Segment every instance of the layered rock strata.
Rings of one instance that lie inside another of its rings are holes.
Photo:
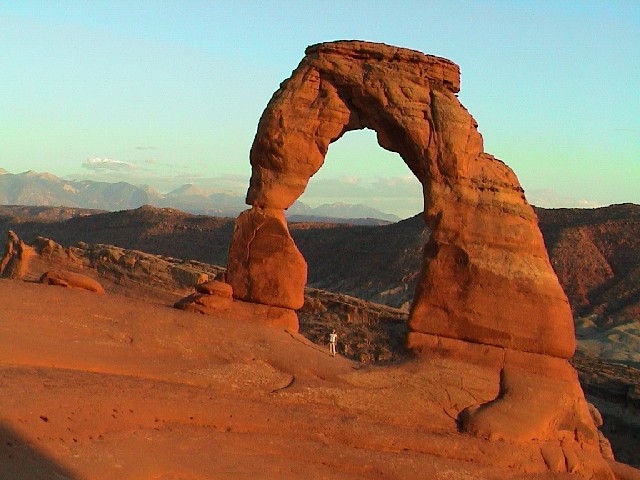
[[[92,291],[101,291],[102,287],[111,292],[115,291],[128,295],[131,287],[135,285],[135,291],[145,290],[150,294],[166,296],[168,300],[175,301],[176,295],[184,295],[193,288],[222,272],[223,268],[191,260],[187,261],[164,256],[158,256],[135,250],[130,250],[111,245],[79,243],[72,247],[65,247],[48,238],[36,237],[30,246],[13,232],[9,232],[4,254],[0,259],[0,277],[86,289]],[[96,278],[100,278],[99,286]]]
[[[261,117],[251,151],[252,175],[246,201],[253,208],[239,216],[230,251],[228,273],[236,298],[262,304],[300,308],[303,296],[302,263],[287,230],[283,212],[302,194],[310,178],[321,167],[330,144],[348,131],[366,128],[376,131],[379,146],[398,153],[423,186],[426,223],[432,232],[424,250],[423,266],[410,313],[408,347],[422,356],[444,355],[461,356],[471,363],[490,363],[495,367],[496,397],[488,402],[466,408],[458,418],[464,430],[481,437],[519,442],[534,441],[546,442],[542,452],[550,471],[571,471],[598,478],[610,478],[611,473],[599,452],[598,437],[576,376],[566,359],[574,355],[575,339],[570,306],[549,261],[535,215],[512,169],[486,152],[476,122],[455,96],[460,87],[458,66],[448,60],[393,46],[355,41],[341,41],[310,46],[298,67],[274,94]],[[291,275],[287,274],[288,260],[293,258]],[[259,232],[269,221],[268,235]]]

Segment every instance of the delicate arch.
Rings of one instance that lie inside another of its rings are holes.
[[[292,308],[300,307],[307,266],[288,236],[276,254],[292,260],[298,283],[292,287],[290,275],[259,268],[278,249],[262,248],[259,253],[252,245],[267,216],[284,238],[289,235],[282,212],[302,194],[310,178],[321,167],[329,145],[350,130],[364,128],[375,129],[380,146],[398,153],[423,185],[426,221],[433,232],[425,248],[425,261],[411,312],[409,346],[417,351],[443,337],[566,358],[573,354],[575,346],[571,311],[548,258],[533,209],[529,205],[514,173],[502,162],[483,152],[483,143],[475,121],[458,100],[459,68],[449,60],[387,45],[353,41],[327,43],[309,47],[302,62],[271,99],[260,120],[251,152],[252,176],[246,202],[254,207],[239,221],[230,251],[229,277],[238,298]]]
[[[566,359],[574,353],[575,340],[570,307],[550,264],[534,211],[526,201],[516,176],[504,163],[483,152],[482,140],[474,120],[454,96],[460,86],[457,66],[447,60],[404,49],[362,42],[336,42],[309,47],[300,65],[273,96],[261,119],[251,152],[252,178],[246,201],[253,206],[238,216],[230,248],[227,278],[236,299],[269,305],[264,315],[279,318],[287,312],[291,315],[275,324],[297,330],[297,320],[292,310],[303,306],[307,266],[289,233],[283,211],[302,194],[310,177],[321,167],[329,145],[348,130],[365,127],[376,130],[380,146],[399,153],[423,185],[425,208],[424,217],[431,230],[409,320],[408,347],[422,356],[444,356],[479,364],[495,381],[496,398],[461,410],[457,419],[462,430],[481,437],[522,442],[553,440],[540,451],[550,468],[571,463],[588,476],[612,476],[598,452],[597,434],[574,370]],[[575,448],[589,459],[577,466]]]

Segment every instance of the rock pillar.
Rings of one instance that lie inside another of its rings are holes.
[[[236,222],[229,253],[227,276],[227,282],[233,287],[234,297],[244,301],[292,309],[300,309],[304,303],[304,291],[307,275],[307,264],[290,235],[282,209],[275,209],[254,207],[241,213]]]

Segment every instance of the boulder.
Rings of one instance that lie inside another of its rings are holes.
[[[221,310],[228,310],[233,301],[231,298],[201,293],[194,293],[177,301],[174,305],[175,308],[207,314],[211,314]]]
[[[66,287],[82,289],[98,293],[105,293],[104,289],[98,281],[92,278],[82,274],[61,270],[51,270],[44,273],[41,277],[39,281],[44,284],[55,285]]]
[[[241,301],[215,294],[194,293],[180,300],[174,304],[175,308],[207,315],[217,318],[223,318],[234,321],[247,323],[251,322],[274,328],[286,330],[292,333],[297,333],[299,329],[299,322],[295,310]]]
[[[39,236],[35,238],[33,246],[40,255],[56,256],[61,257],[65,257],[66,253],[64,248],[53,240],[43,237]]]
[[[225,298],[233,298],[233,289],[230,284],[222,281],[216,280],[210,280],[199,284],[195,286],[196,291],[203,294],[219,296]]]

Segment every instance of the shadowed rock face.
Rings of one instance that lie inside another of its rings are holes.
[[[424,187],[425,219],[432,233],[425,249],[425,257],[410,317],[411,345],[418,347],[424,334],[567,358],[574,354],[575,344],[571,310],[549,261],[535,214],[525,198],[515,174],[504,163],[485,153],[476,122],[454,95],[459,91],[459,68],[448,60],[397,47],[354,41],[312,45],[296,70],[273,96],[261,118],[251,152],[252,175],[247,201],[257,212],[286,209],[302,194],[311,176],[321,167],[330,144],[350,130],[369,128],[376,131],[379,145],[400,155]],[[301,275],[283,276],[281,290],[302,292],[304,282]],[[230,277],[234,282],[254,285],[250,267],[236,273],[230,260]],[[239,232],[244,226],[237,224],[235,238],[253,239],[253,231]],[[262,304],[270,302],[254,288],[246,300],[259,297]],[[233,240],[232,250],[246,251]],[[288,231],[281,229],[285,244],[288,240]]]
[[[0,260],[0,277],[9,278],[22,278],[27,270],[30,260],[34,254],[33,248],[21,241],[17,235],[9,229],[7,242],[5,245],[5,251],[3,256]]]

